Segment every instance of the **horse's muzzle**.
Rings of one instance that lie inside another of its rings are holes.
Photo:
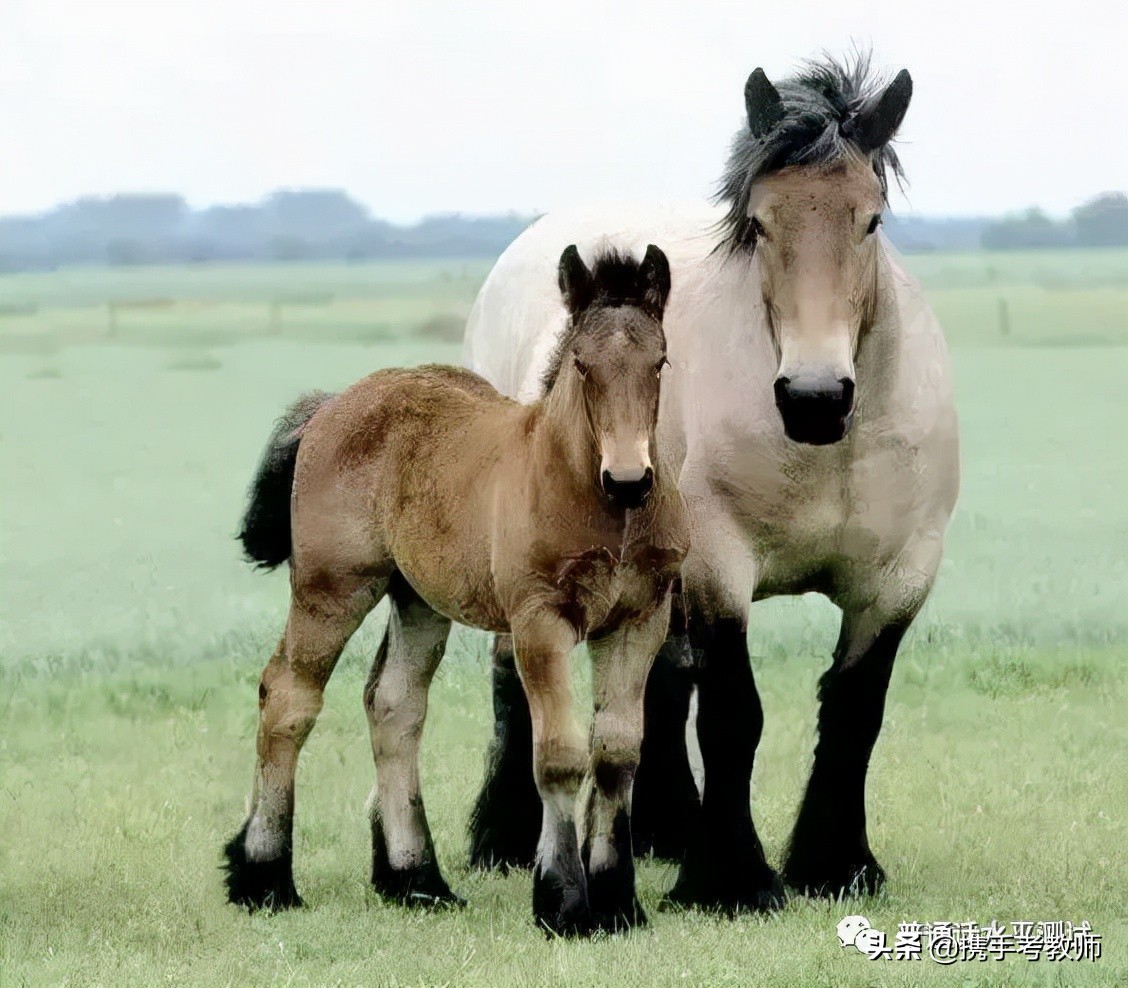
[[[638,479],[616,480],[608,470],[603,471],[601,477],[602,488],[607,496],[617,505],[623,508],[632,509],[640,507],[649,495],[653,487],[654,476],[652,468],[647,467]]]
[[[852,379],[794,381],[790,378],[781,376],[776,380],[774,388],[777,407],[781,415],[786,435],[795,442],[814,445],[827,445],[840,441],[849,431],[853,419],[855,386]]]

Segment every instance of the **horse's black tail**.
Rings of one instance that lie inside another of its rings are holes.
[[[246,557],[261,568],[274,568],[289,559],[292,550],[291,531],[291,496],[301,432],[319,408],[335,396],[319,391],[305,394],[292,404],[275,425],[248,492],[248,502],[238,537],[242,543]]]

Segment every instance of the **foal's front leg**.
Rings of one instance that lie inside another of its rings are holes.
[[[584,838],[581,855],[587,875],[589,899],[595,926],[612,931],[645,924],[646,917],[636,895],[631,832],[632,791],[639,760],[644,724],[644,696],[648,675],[669,623],[670,601],[668,596],[653,613],[637,623],[626,624],[607,636],[589,641],[593,672],[594,713],[591,752],[592,783],[584,815]]]
[[[513,622],[513,639],[517,664],[530,709],[532,723],[534,775],[542,803],[542,826],[534,865],[533,884],[533,905],[535,920],[551,932],[567,935],[588,933],[592,927],[585,877],[579,853],[575,816],[576,797],[588,763],[588,746],[573,716],[569,656],[579,639],[572,625],[543,609]]]

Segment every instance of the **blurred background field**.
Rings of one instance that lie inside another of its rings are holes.
[[[609,943],[548,943],[530,926],[528,875],[466,875],[463,832],[490,729],[487,662],[479,635],[459,635],[433,695],[423,781],[443,866],[471,907],[435,917],[389,908],[367,893],[364,800],[372,773],[359,695],[383,615],[374,615],[347,650],[300,768],[296,876],[311,909],[291,916],[247,918],[224,905],[217,868],[221,841],[239,826],[252,764],[256,679],[283,623],[287,576],[251,572],[233,542],[245,487],[274,417],[298,391],[340,388],[377,367],[457,359],[462,326],[489,260],[66,269],[0,276],[0,833],[0,952],[6,984],[601,983],[612,964],[625,983],[740,983],[809,983],[1112,984],[1128,975],[1128,610],[1128,461],[1123,454],[1128,368],[1128,250],[913,254],[905,261],[923,282],[952,343],[964,443],[964,485],[938,586],[899,659],[870,789],[875,849],[893,877],[886,895],[865,904],[792,903],[781,917],[728,920],[658,913],[657,898],[674,876],[666,865],[646,864],[641,877],[653,928]],[[835,612],[820,597],[758,603],[749,639],[768,717],[753,797],[770,859],[778,862],[813,740],[815,684],[834,644]],[[901,920],[1089,919],[1106,940],[1100,965],[883,965],[841,956],[832,929],[840,916],[858,909],[889,931]]]

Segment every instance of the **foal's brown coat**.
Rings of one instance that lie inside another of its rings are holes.
[[[262,677],[254,805],[244,831],[228,846],[231,899],[250,906],[298,903],[290,869],[295,760],[322,704],[322,691],[347,640],[385,593],[392,599],[391,620],[364,693],[378,776],[372,802],[374,885],[398,899],[454,899],[437,867],[419,789],[417,758],[429,687],[452,621],[511,635],[533,720],[535,777],[545,810],[533,888],[536,919],[562,933],[628,925],[645,920],[635,898],[629,827],[630,793],[642,735],[643,691],[651,663],[667,631],[670,586],[689,543],[677,479],[651,461],[665,343],[659,322],[668,292],[668,266],[653,246],[641,264],[620,257],[602,258],[590,273],[572,247],[561,260],[561,285],[573,316],[550,390],[543,401],[525,407],[505,398],[471,371],[439,366],[377,372],[317,408],[300,431],[292,493],[292,601],[285,635]],[[568,655],[585,638],[592,654],[596,706],[590,746],[573,720]],[[576,839],[575,805],[582,778],[593,779],[584,809],[582,850]],[[630,511],[608,497],[627,489],[642,505]],[[624,450],[635,450],[640,463],[623,467]]]

